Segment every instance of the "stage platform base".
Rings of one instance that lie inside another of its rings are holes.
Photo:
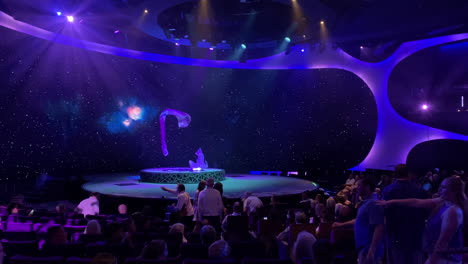
[[[307,190],[313,190],[318,187],[314,182],[306,180],[289,177],[262,175],[236,174],[227,174],[222,182],[224,191],[224,196],[231,199],[240,198],[244,193],[248,191],[259,197],[268,197],[272,195],[280,196],[285,195],[298,194]],[[175,198],[175,196],[161,190],[161,186],[175,189],[176,184],[158,183],[150,183],[140,182],[140,176],[136,173],[122,173],[120,174],[90,175],[85,178],[88,182],[82,186],[86,191],[95,192],[99,192],[105,195],[128,197],[158,199],[166,199]],[[193,199],[197,184],[185,184],[186,189]]]

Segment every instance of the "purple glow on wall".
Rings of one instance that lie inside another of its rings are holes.
[[[377,105],[378,117],[377,134],[372,148],[365,159],[352,170],[362,170],[366,168],[391,169],[394,165],[405,162],[408,154],[413,147],[423,142],[439,139],[447,139],[468,140],[467,136],[454,133],[411,122],[397,114],[390,102],[387,94],[389,77],[394,67],[400,62],[412,54],[429,47],[451,42],[468,39],[468,33],[433,38],[404,43],[389,57],[384,61],[376,63],[363,62],[350,56],[340,49],[327,48],[321,53],[313,52],[301,53],[292,53],[288,56],[279,54],[264,58],[249,60],[243,64],[237,61],[224,61],[197,59],[163,55],[115,47],[78,39],[51,32],[17,20],[0,11],[0,26],[43,39],[100,53],[156,62],[206,67],[256,69],[308,69],[335,68],[345,70],[354,73],[364,81],[373,93]],[[167,146],[162,144],[163,154],[168,155]],[[161,133],[166,132],[161,128]]]
[[[169,152],[168,152],[166,140],[165,123],[166,116],[171,115],[175,116],[177,118],[178,122],[178,126],[179,128],[183,128],[188,127],[191,121],[191,119],[190,115],[184,112],[178,110],[170,109],[165,109],[160,115],[160,128],[161,142],[161,146],[162,152],[164,156],[168,156]]]

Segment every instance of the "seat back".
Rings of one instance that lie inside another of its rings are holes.
[[[33,231],[33,223],[27,223],[11,222],[7,222],[5,227],[5,231],[20,232],[29,232]]]
[[[186,243],[181,245],[181,251],[180,253],[182,258],[193,258],[197,259],[206,258],[208,257],[208,247],[202,244],[188,243]]]
[[[37,239],[37,235],[36,233],[31,231],[25,232],[18,232],[7,231],[3,232],[3,239],[11,241],[28,241],[35,240]]]
[[[264,258],[265,256],[265,248],[264,244],[258,241],[251,241],[249,242],[234,242],[230,243],[232,256],[235,258],[240,259],[244,257],[255,258]]]
[[[226,232],[234,233],[239,232],[248,232],[249,223],[249,219],[248,216],[233,216],[231,215],[227,217],[226,230]]]
[[[232,259],[192,259],[188,258],[183,261],[183,264],[236,264],[236,261]]]
[[[36,256],[38,253],[38,246],[37,241],[8,241],[2,240],[2,246],[3,244],[4,251],[7,257],[11,257],[16,255],[31,256]]]
[[[64,264],[66,260],[62,257],[38,257],[18,256],[13,256],[9,261],[10,264]]]
[[[289,239],[290,245],[293,245],[296,240],[299,233],[303,231],[306,231],[314,235],[315,235],[315,231],[317,226],[316,224],[291,224],[290,227],[290,235]]]
[[[93,259],[87,258],[71,257],[70,257],[66,259],[66,264],[91,264],[92,260]]]
[[[242,264],[293,264],[291,260],[289,259],[267,259],[249,258],[245,258],[242,260]]]
[[[132,258],[127,258],[124,263],[125,264],[180,264],[183,262],[177,258],[168,258],[159,260],[151,259]]]

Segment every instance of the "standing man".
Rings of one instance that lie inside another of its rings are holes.
[[[214,178],[210,178],[206,180],[207,187],[205,190],[201,191],[198,198],[198,207],[199,219],[208,221],[210,225],[212,225],[219,233],[221,230],[221,219],[224,208],[221,195],[218,190],[213,189],[214,183]]]
[[[424,209],[408,207],[400,207],[394,206],[385,208],[386,235],[385,235],[387,250],[388,250],[387,259],[387,264],[419,264],[423,263],[422,243],[422,239],[425,226],[425,220],[426,214]],[[426,198],[424,192],[411,183],[408,170],[405,164],[400,164],[395,167],[394,175],[395,181],[384,189],[383,196],[384,200],[417,198],[422,199]]]
[[[99,198],[100,194],[95,192],[94,192],[92,193],[91,193],[89,198],[82,200],[77,207],[77,212],[82,213],[85,217],[88,215],[99,215]]]
[[[382,261],[384,254],[383,240],[384,232],[384,208],[376,204],[377,199],[374,193],[375,185],[368,179],[365,178],[358,181],[356,189],[362,201],[358,211],[356,219],[343,223],[334,223],[333,228],[342,228],[354,226],[356,247],[359,253],[358,260],[358,264],[377,264]]]

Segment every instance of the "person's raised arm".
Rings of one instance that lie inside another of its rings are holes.
[[[178,194],[177,190],[171,189],[166,188],[165,186],[161,186],[161,188],[162,190],[176,195]]]
[[[413,198],[411,199],[398,199],[386,201],[381,200],[377,201],[377,204],[383,206],[387,207],[392,206],[404,206],[420,208],[431,209],[433,208],[443,201],[439,198],[431,199],[419,199]]]

